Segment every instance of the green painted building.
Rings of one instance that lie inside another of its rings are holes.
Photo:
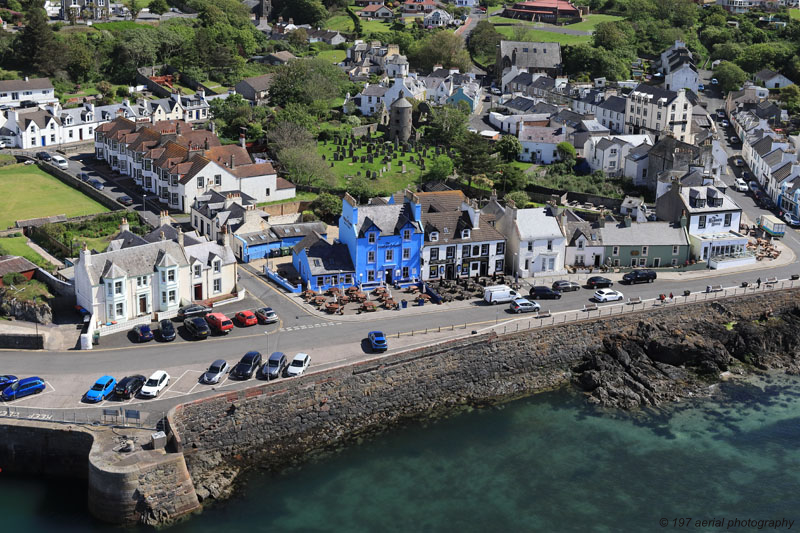
[[[660,222],[632,223],[630,217],[625,217],[624,221],[616,225],[607,224],[603,227],[598,229],[601,235],[606,265],[624,267],[644,267],[653,268],[683,265],[690,257],[690,245],[686,228],[680,225],[667,222]]]

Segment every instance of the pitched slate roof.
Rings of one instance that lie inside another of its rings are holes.
[[[412,216],[410,212],[411,207],[405,203],[401,204],[381,205],[370,205],[358,206],[358,222],[355,226],[355,230],[358,237],[365,237],[368,229],[374,225],[380,229],[380,236],[396,235],[401,228],[408,224],[412,225],[417,233],[423,231],[419,223],[412,220]]]
[[[635,93],[642,93],[652,95],[655,102],[663,98],[664,98],[668,104],[678,97],[675,91],[668,90],[658,86],[649,85],[641,83],[632,91],[631,96]]]
[[[271,86],[276,75],[277,74],[272,73],[254,77],[246,78],[239,82],[247,85],[255,91],[263,91],[268,90]]]
[[[460,190],[449,190],[447,191],[426,192],[416,193],[420,201],[423,213],[436,212],[460,211],[462,204],[467,201],[466,195]],[[404,193],[397,193],[395,196],[395,203],[403,203]]]
[[[499,47],[501,57],[507,57],[511,59],[516,51],[516,60],[512,64],[522,68],[531,68],[535,69],[550,68],[556,68],[560,66],[562,61],[561,54],[561,49],[559,43],[545,42],[526,42],[501,40]]]
[[[468,213],[464,211],[449,211],[445,212],[433,212],[423,215],[423,223],[425,231],[425,242],[429,243],[430,232],[439,232],[438,243],[469,243],[505,240],[505,237],[486,220],[481,215],[479,219],[479,227],[474,229]],[[464,229],[469,229],[470,236],[462,239],[462,233]]]
[[[686,246],[688,242],[685,230],[678,225],[674,225],[668,222],[653,222],[639,223],[633,222],[630,227],[626,227],[622,224],[616,225],[607,225],[602,228],[598,228],[604,246],[660,246],[667,245],[672,246],[677,245]]]
[[[621,114],[625,112],[626,99],[622,97],[618,96],[610,96],[603,103],[598,104],[598,108],[606,109],[612,112]]]
[[[165,256],[169,255],[172,261],[179,265],[188,265],[186,258],[178,243],[170,240],[166,240],[157,242],[91,255],[90,264],[87,269],[92,285],[98,285],[111,262],[129,277],[148,275],[153,273],[157,264],[163,261]],[[81,264],[83,260],[79,258],[78,264]]]
[[[4,92],[9,91],[42,90],[54,88],[49,78],[30,78],[27,80],[4,80],[0,81],[0,91]]]

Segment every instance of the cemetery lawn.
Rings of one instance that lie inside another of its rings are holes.
[[[417,183],[424,172],[417,163],[418,158],[415,157],[415,162],[409,162],[409,154],[398,153],[397,159],[392,159],[391,168],[380,177],[370,181],[377,192],[389,194],[403,190],[410,185]],[[382,162],[382,157],[374,159],[372,164],[368,163],[360,163],[360,156],[367,156],[367,143],[365,142],[361,149],[354,150],[354,155],[359,156],[359,163],[352,163],[351,159],[347,157],[342,161],[333,161],[333,155],[337,146],[334,141],[328,141],[326,145],[320,141],[317,146],[318,153],[324,156],[328,163],[333,162],[332,168],[338,179],[337,188],[346,189],[349,179],[356,176],[359,171],[362,176],[366,176],[366,171],[377,172],[385,166]],[[429,147],[427,155],[423,159],[427,169],[435,156],[435,150]],[[406,174],[402,173],[402,163],[406,164]],[[380,141],[373,146],[381,146]]]

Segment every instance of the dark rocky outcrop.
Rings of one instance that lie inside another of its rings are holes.
[[[634,331],[611,335],[603,340],[603,347],[585,357],[573,370],[575,383],[589,394],[589,402],[611,407],[630,408],[644,406],[655,406],[687,396],[695,396],[707,393],[709,381],[715,381],[721,373],[733,368],[744,371],[746,364],[761,370],[780,368],[792,373],[798,373],[798,348],[800,341],[800,307],[794,306],[775,316],[768,307],[756,320],[730,322],[725,325],[713,320],[699,320],[687,328],[658,324],[651,320],[641,320]],[[731,318],[735,316],[720,304],[715,304],[721,317]]]

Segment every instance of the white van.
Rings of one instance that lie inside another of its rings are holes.
[[[53,155],[51,161],[52,163],[62,169],[67,169],[69,168],[68,163],[66,159],[59,155]]]
[[[491,286],[486,288],[484,294],[484,301],[493,305],[500,303],[507,303],[523,297],[521,294],[505,285],[499,285],[497,286]]]

